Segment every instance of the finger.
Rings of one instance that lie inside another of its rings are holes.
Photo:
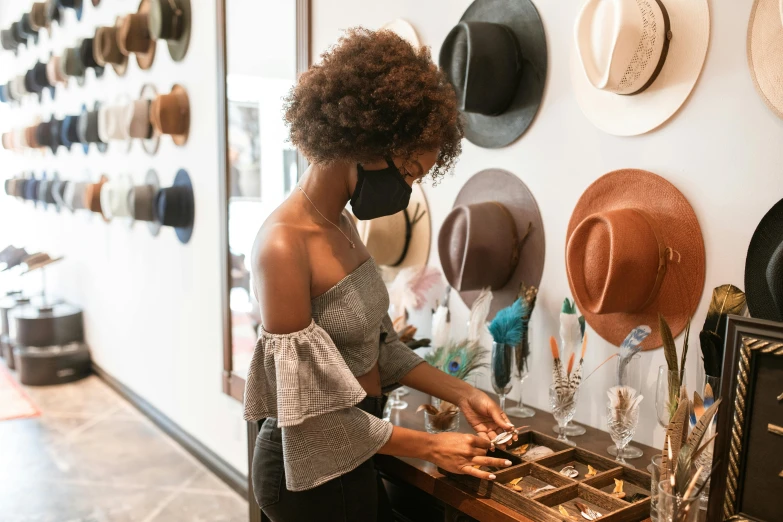
[[[480,432],[476,435],[480,438],[490,441],[492,440],[490,436],[485,432]]]
[[[508,430],[513,429],[514,425],[510,422],[508,417],[505,412],[498,407],[494,407],[491,411],[492,419],[500,426]]]
[[[474,448],[472,454],[473,457],[480,456],[486,456],[487,454],[487,450],[482,449],[478,448]]]
[[[485,456],[475,456],[472,461],[475,465],[488,466],[500,468],[504,468],[508,467],[512,465],[511,461],[505,459],[489,457]]]
[[[482,437],[476,436],[472,436],[471,442],[474,447],[483,449],[485,450],[490,449],[491,446],[490,439],[486,439]]]
[[[469,465],[466,465],[461,468],[462,474],[470,475],[476,477],[480,479],[489,480],[493,480],[497,477],[490,472],[482,471]]]

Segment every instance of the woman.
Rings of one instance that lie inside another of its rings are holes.
[[[259,231],[252,256],[254,290],[260,304],[263,326],[248,374],[245,398],[245,418],[254,422],[265,418],[257,440],[251,473],[256,497],[265,514],[273,521],[347,520],[352,521],[391,520],[391,512],[371,457],[377,453],[426,459],[449,471],[492,480],[495,476],[472,466],[479,465],[506,467],[511,462],[486,456],[492,437],[514,426],[488,395],[430,366],[398,340],[387,312],[390,299],[374,262],[362,244],[350,218],[342,212],[349,200],[355,217],[369,220],[406,209],[413,184],[428,174],[435,179],[451,169],[460,152],[462,134],[454,91],[431,60],[428,49],[415,50],[393,32],[353,29],[304,74],[286,100],[286,117],[292,141],[311,163],[296,190],[270,216]],[[383,394],[400,383],[458,405],[478,435],[451,433],[430,434],[395,426],[382,420]]]

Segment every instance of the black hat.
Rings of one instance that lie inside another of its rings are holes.
[[[90,68],[94,69],[96,76],[101,77],[104,71],[104,67],[100,66],[95,59],[94,50],[94,38],[85,38],[81,43],[79,49],[82,62],[84,65],[85,69]]]
[[[4,50],[13,51],[17,51],[19,44],[14,37],[13,31],[10,29],[2,29],[0,32],[0,45]]]
[[[83,10],[83,4],[82,0],[48,0],[49,4],[49,17],[51,20],[58,21],[62,20],[62,9],[69,8],[74,10],[77,20],[81,21]]]
[[[51,140],[51,128],[48,122],[42,122],[37,125],[35,132],[35,138],[40,147],[48,146]]]
[[[61,136],[62,126],[63,120],[59,120],[53,116],[48,123],[50,130],[49,141],[45,143],[42,143],[42,145],[48,145],[52,151],[53,154],[56,154],[59,147],[62,143],[61,140]]]
[[[783,200],[780,200],[767,212],[758,225],[751,239],[748,249],[745,268],[745,290],[748,307],[751,317],[776,321],[783,321]]]
[[[529,0],[476,0],[466,10],[459,24],[452,29],[441,47],[439,64],[456,90],[458,107],[465,120],[465,135],[468,140],[482,147],[495,148],[506,146],[523,134],[531,124],[541,103],[547,72],[547,46],[543,25],[535,7]]]
[[[23,33],[20,22],[13,22],[10,27],[12,34],[13,38],[18,45],[27,45],[27,36]]]
[[[187,243],[191,238],[194,220],[194,201],[192,184],[189,175],[184,169],[180,168],[171,187],[160,189],[155,198],[155,206],[157,217],[162,225],[174,227],[178,239],[183,243]]]
[[[166,40],[173,61],[182,61],[187,53],[191,32],[191,0],[150,0],[149,15],[149,27],[152,38],[156,40]]]
[[[40,94],[43,88],[36,83],[33,69],[30,69],[25,73],[24,78],[24,86],[26,90],[30,93]]]
[[[79,117],[78,124],[78,136],[81,143],[86,144],[95,143],[100,152],[106,152],[108,145],[100,139],[98,131],[98,116],[101,105],[100,102],[96,102],[92,111],[87,111],[85,106],[82,113]]]
[[[80,143],[78,123],[80,118],[80,115],[69,115],[64,118],[61,124],[60,131],[60,143],[69,150],[71,149],[71,145],[75,143]],[[88,144],[84,144],[85,149]]]
[[[22,35],[26,38],[32,38],[37,45],[38,42],[38,30],[34,29],[31,23],[30,17],[30,13],[24,13],[19,23],[19,30]]]

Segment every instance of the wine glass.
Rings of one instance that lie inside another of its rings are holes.
[[[575,413],[576,403],[578,399],[579,389],[572,390],[558,391],[557,385],[553,384],[549,388],[549,397],[553,415],[560,429],[557,440],[571,446],[577,446],[574,442],[568,439],[565,428],[566,424],[572,419]]]
[[[532,356],[528,339],[530,338],[530,331],[528,328],[528,336],[524,339],[520,345],[515,347],[515,376],[519,384],[519,392],[517,405],[508,409],[506,414],[521,418],[528,418],[535,416],[535,411],[531,408],[524,406],[523,401],[523,384],[529,374],[530,357]]]
[[[639,408],[621,409],[607,405],[607,423],[609,434],[616,446],[615,454],[617,463],[633,467],[625,461],[625,454],[624,449],[635,433],[638,422]]]
[[[515,346],[511,345],[493,342],[491,353],[491,381],[494,391],[498,394],[500,409],[504,411],[506,395],[513,389],[512,374],[514,367]]]
[[[626,364],[621,369],[620,357],[617,358],[616,367],[616,372],[618,385],[630,387],[640,393],[642,380],[641,376],[642,372],[641,355],[637,354],[630,358]],[[622,459],[633,459],[643,457],[643,452],[640,448],[630,445],[626,445],[623,450]],[[609,455],[616,457],[617,446],[613,445],[606,448]]]
[[[670,379],[679,380],[679,373],[675,371],[670,371],[667,365],[661,365],[658,370],[658,374],[656,386],[656,397],[655,401],[657,418],[659,425],[665,429],[668,425],[672,415],[674,414],[675,405],[670,404],[669,385]],[[685,386],[685,374],[683,374],[683,379],[680,385]]]
[[[389,398],[387,402],[388,407],[392,409],[407,409],[408,405],[407,401],[402,400],[401,397],[406,394],[401,386],[393,391],[389,394]]]

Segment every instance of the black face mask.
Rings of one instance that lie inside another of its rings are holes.
[[[404,177],[391,160],[386,158],[387,168],[381,170],[365,171],[361,166],[357,164],[358,176],[358,181],[350,202],[353,213],[359,220],[369,220],[398,213],[408,207],[412,189],[406,181]]]

